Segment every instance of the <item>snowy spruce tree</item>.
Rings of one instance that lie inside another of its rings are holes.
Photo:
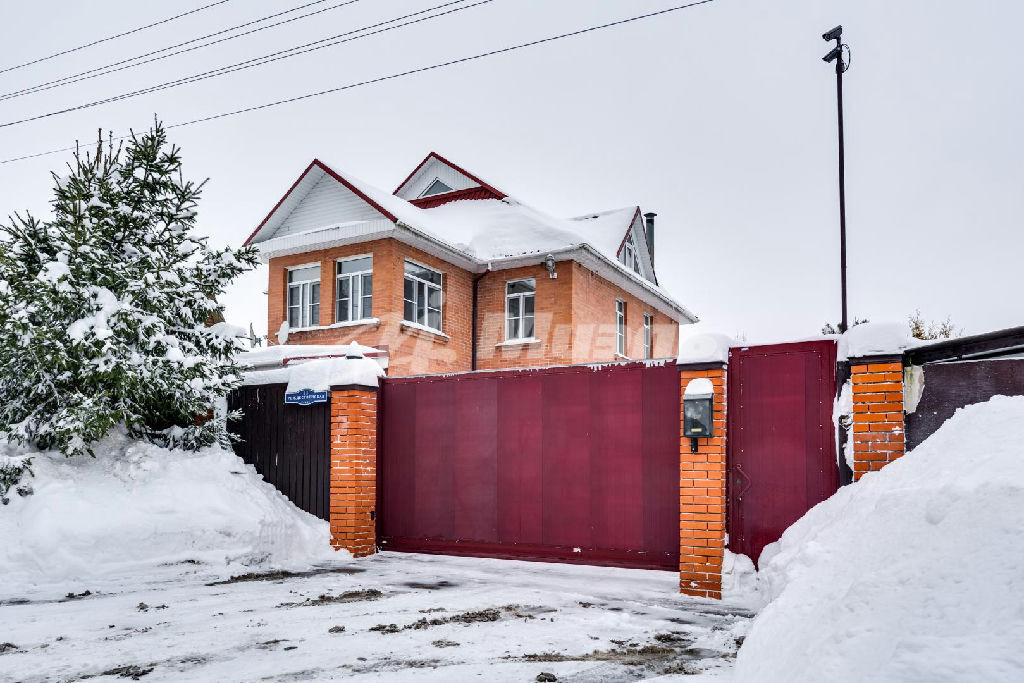
[[[160,122],[142,136],[133,135],[122,148],[100,141],[93,154],[76,153],[68,177],[55,177],[51,220],[16,215],[0,228],[0,420],[0,431],[8,440],[70,455],[92,453],[91,446],[114,428],[124,428],[131,436],[165,446],[192,449],[216,443],[229,444],[225,413],[212,410],[241,381],[233,331],[223,324],[207,325],[222,313],[216,299],[233,278],[256,265],[254,250],[214,250],[193,233],[202,185],[184,179],[179,148],[169,145]]]

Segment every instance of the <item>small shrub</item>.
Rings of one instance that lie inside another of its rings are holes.
[[[18,495],[24,497],[33,494],[32,486],[21,481],[26,475],[33,476],[31,468],[32,460],[28,457],[10,457],[0,456],[0,504],[5,505],[9,503],[8,492],[13,489]]]

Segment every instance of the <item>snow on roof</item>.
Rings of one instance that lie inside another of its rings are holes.
[[[241,352],[235,356],[236,361],[243,366],[261,369],[272,367],[282,367],[289,361],[295,359],[302,359],[321,358],[335,356],[342,357],[354,349],[364,355],[374,355],[384,353],[373,347],[349,344],[343,345],[318,345],[280,344],[263,348]]]
[[[629,206],[622,208],[579,216],[571,218],[572,222],[579,224],[578,230],[585,236],[586,240],[606,254],[617,257],[618,251],[627,231],[632,225],[640,210],[638,206]]]

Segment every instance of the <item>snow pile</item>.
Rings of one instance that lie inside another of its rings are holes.
[[[737,345],[735,340],[727,335],[716,333],[700,333],[683,340],[680,345],[678,360],[678,364],[728,362],[729,352],[730,347]]]
[[[247,351],[237,354],[236,359],[241,366],[256,369],[262,369],[268,367],[281,367],[284,363],[293,359],[304,359],[334,356],[344,356],[354,348],[363,355],[380,354],[381,351],[373,347],[360,345],[354,342],[346,345],[320,345],[282,344]],[[382,357],[378,360],[386,365],[387,359]]]
[[[909,327],[904,323],[865,323],[854,326],[841,336],[838,349],[838,355],[840,359],[877,355],[892,355],[899,354],[911,347],[921,345],[922,342],[911,337]]]
[[[1024,536],[1024,397],[998,397],[961,409],[918,448],[879,472],[870,474],[813,508],[762,554],[760,579],[772,601],[757,618],[737,660],[736,680],[779,681],[811,680],[834,681],[892,680],[905,681],[1022,680],[1024,672]]]
[[[32,453],[33,477],[27,479],[35,494],[26,497],[14,496],[0,511],[0,575],[4,577],[4,592],[28,585],[67,583],[95,577],[109,577],[188,560],[200,562],[218,572],[252,571],[244,567],[297,568],[338,557],[330,547],[329,524],[299,510],[232,452],[214,447],[195,452],[170,450],[120,437],[109,437],[96,445],[97,457],[66,457],[53,453]]]

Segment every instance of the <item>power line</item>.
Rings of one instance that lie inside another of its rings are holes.
[[[322,3],[328,0],[315,0],[306,4],[195,38],[173,45],[50,81],[6,93],[0,94],[0,101],[49,90],[136,67],[239,38],[356,3],[361,0],[350,0],[267,25],[173,52],[172,50],[260,23]]]
[[[99,39],[89,43],[65,50],[20,64],[0,69],[0,73],[4,73],[29,66],[61,56],[75,52],[109,41],[126,36],[160,25],[165,24],[192,14],[229,2],[231,0],[219,0],[200,7],[150,24],[139,27],[114,35]]]
[[[187,121],[166,126],[166,129],[179,128],[295,102],[368,85],[401,78],[412,75],[485,58],[585,34],[710,3],[715,0],[698,0],[689,3],[573,31],[439,63],[315,92]],[[68,151],[76,149],[78,145],[9,159],[0,160],[0,165],[46,155]],[[118,136],[117,140],[123,139],[129,136]]]
[[[81,110],[191,83],[259,66],[344,43],[375,35],[493,2],[495,0],[481,0],[416,19],[411,18],[465,2],[469,0],[452,0],[430,8],[411,13],[308,43],[215,69],[114,96],[22,119],[0,123],[0,129]],[[406,19],[410,19],[399,24],[395,23]]]

